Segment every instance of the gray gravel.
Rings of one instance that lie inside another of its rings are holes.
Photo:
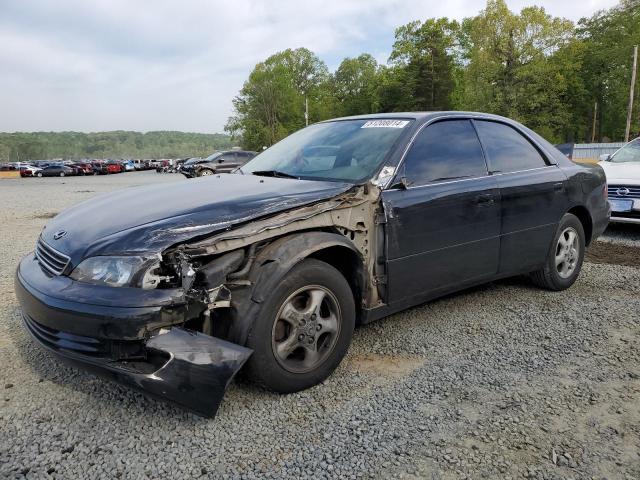
[[[55,478],[390,478],[613,478],[640,479],[640,271],[637,267],[586,263],[579,281],[568,292],[554,293],[538,290],[523,279],[510,279],[441,299],[358,329],[347,359],[325,384],[297,394],[283,396],[265,392],[241,381],[231,386],[216,419],[207,420],[63,365],[34,346],[21,327],[12,282],[13,271],[21,255],[31,250],[47,216],[97,193],[149,182],[185,181],[178,176],[141,172],[106,177],[0,180],[2,240],[0,244],[0,285],[5,294],[0,301],[0,477]],[[640,227],[608,231],[607,240],[640,246]]]

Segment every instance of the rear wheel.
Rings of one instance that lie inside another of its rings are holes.
[[[65,172],[60,172],[59,176],[62,177],[66,176],[65,175]]]
[[[355,323],[355,306],[351,288],[341,273],[329,264],[313,259],[308,259],[301,262],[289,272],[262,307],[246,345],[255,351],[247,363],[248,376],[254,381],[272,390],[283,393],[295,392],[316,385],[328,377],[338,365],[348,350]]]
[[[36,177],[41,177],[44,175],[40,172],[39,171],[36,175],[38,176]]]
[[[584,229],[579,219],[571,214],[565,214],[560,223],[557,231],[545,265],[542,269],[532,273],[531,278],[536,285],[547,289],[559,291],[570,287],[576,280],[580,272],[585,252],[585,238]]]

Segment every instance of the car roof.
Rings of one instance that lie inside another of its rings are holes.
[[[378,113],[341,117],[328,120],[319,123],[334,121],[351,120],[382,119],[402,119],[429,120],[441,117],[451,117],[456,116],[485,118],[499,120],[511,123],[515,121],[506,117],[487,113],[470,111],[421,111],[419,112],[398,112]]]

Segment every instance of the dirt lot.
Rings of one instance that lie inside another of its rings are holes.
[[[523,277],[502,281],[444,298],[358,329],[348,358],[325,384],[294,395],[282,396],[265,392],[241,381],[231,386],[216,419],[207,420],[63,365],[34,346],[23,330],[13,290],[13,272],[20,257],[31,250],[42,227],[50,217],[66,207],[103,192],[154,182],[187,181],[178,176],[141,172],[102,177],[0,180],[0,286],[4,294],[0,299],[0,475],[4,478],[294,478],[434,478],[639,479],[640,467],[640,226],[615,226],[591,247],[579,281],[568,292],[552,293],[536,289]]]

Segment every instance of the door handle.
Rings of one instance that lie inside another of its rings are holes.
[[[564,183],[562,182],[557,182],[556,184],[555,182],[553,186],[554,190],[555,191],[562,191],[564,188]]]
[[[481,206],[486,205],[490,205],[494,203],[494,196],[491,194],[481,194],[476,197],[476,203]]]

